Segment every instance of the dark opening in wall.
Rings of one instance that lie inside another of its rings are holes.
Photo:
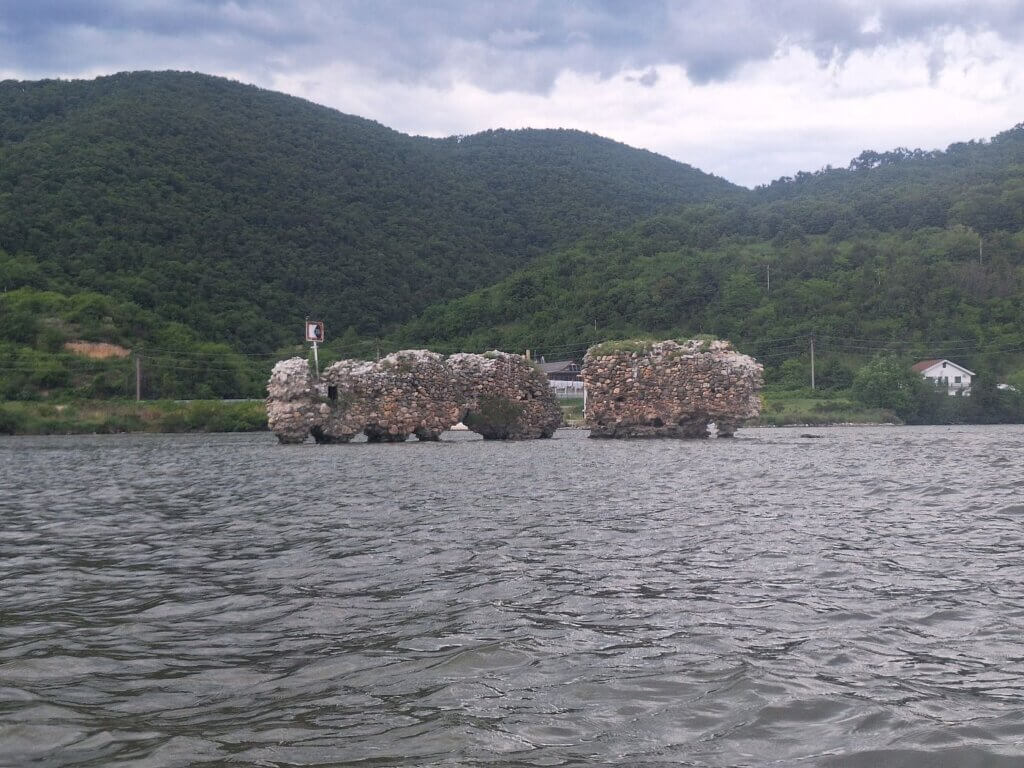
[[[337,386],[333,385],[329,385],[327,392],[329,400],[337,400],[338,391]]]

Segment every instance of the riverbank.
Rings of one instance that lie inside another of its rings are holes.
[[[747,422],[746,427],[818,426],[900,424],[900,419],[891,411],[886,409],[868,408],[847,398],[798,396],[791,392],[778,392],[764,391],[763,396],[763,408],[759,418]],[[560,400],[566,427],[580,428],[584,427],[583,399]]]
[[[774,392],[767,390],[763,393],[763,405],[760,417],[749,422],[747,426],[815,426],[901,424],[900,420],[892,410],[866,407],[850,399],[841,397],[827,397],[797,396],[789,392]]]
[[[248,401],[198,400],[186,401],[169,401],[81,400],[62,402],[17,401],[0,403],[0,434],[35,435],[62,434],[103,434],[132,432],[171,433],[198,432],[251,432],[265,430],[267,426],[266,407],[262,400]]]
[[[240,401],[205,400],[175,401],[78,400],[57,403],[40,401],[12,401],[0,403],[0,434],[77,434],[141,432],[166,433],[197,432],[246,432],[261,431],[267,429],[266,406],[262,400]],[[834,398],[794,397],[787,393],[765,392],[762,416],[747,426],[826,426],[840,424],[868,425],[900,422],[891,411],[864,407],[848,399]],[[566,426],[580,428],[584,425],[582,399],[567,399],[560,401]]]

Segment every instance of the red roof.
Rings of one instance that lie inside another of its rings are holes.
[[[921,361],[913,365],[911,370],[915,372],[920,373],[943,360],[940,359],[930,359]]]

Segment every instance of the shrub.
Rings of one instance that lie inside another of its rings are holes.
[[[5,434],[12,435],[24,431],[24,419],[22,414],[0,404],[0,434]]]
[[[913,371],[907,362],[895,357],[878,357],[858,370],[854,378],[852,389],[853,396],[862,403],[870,407],[890,409],[903,421],[914,423],[918,421],[924,408],[925,398],[932,393],[921,377]]]

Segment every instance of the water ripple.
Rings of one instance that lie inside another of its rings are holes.
[[[733,441],[617,443],[566,432],[541,443],[491,444],[458,434],[439,444],[277,447],[269,436],[124,436],[0,439],[0,765],[76,766],[297,765],[461,765],[682,764],[696,766],[1016,766],[1024,763],[1024,482],[1014,471],[1024,450],[1024,429],[966,428],[827,429],[811,442],[788,430],[750,430]]]

